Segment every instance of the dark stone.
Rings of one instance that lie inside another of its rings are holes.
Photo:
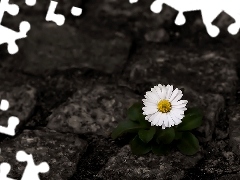
[[[86,153],[83,155],[79,161],[76,172],[69,180],[91,179],[95,179],[96,174],[98,173],[107,162],[110,156],[111,156],[117,152],[120,148],[116,145],[115,141],[110,139],[106,139],[102,137],[95,135],[97,136],[87,136],[88,146]]]
[[[231,112],[230,111],[229,118],[229,132],[230,144],[232,147],[233,152],[234,152],[239,155],[240,155],[240,115],[239,108],[240,110],[240,105],[235,105],[237,106],[231,107],[229,108]]]
[[[235,174],[234,173],[232,174],[224,175],[219,178],[219,180],[239,180],[240,178],[240,174],[239,173]]]
[[[75,27],[65,24],[60,27],[52,23],[44,23],[40,24],[36,24],[32,28],[27,39],[23,45],[25,49],[23,53],[21,62],[16,56],[14,59],[8,61],[5,66],[9,67],[13,67],[35,75],[41,75],[47,72],[52,72],[55,70],[64,70],[72,68],[77,68],[88,67],[108,73],[112,73],[121,72],[124,65],[128,57],[131,44],[131,40],[122,34],[118,34],[105,28],[96,27],[96,26],[87,27],[87,25],[83,24],[81,29],[76,29]]]
[[[156,31],[164,27],[168,27],[174,24],[174,19],[177,13],[174,9],[164,5],[163,10],[160,14],[156,14],[151,11],[150,6],[152,2],[147,0],[132,4],[127,0],[126,1],[108,0],[97,0],[99,1],[92,0],[87,0],[84,6],[86,10],[85,18],[93,20],[98,24],[110,27],[117,30],[121,32],[126,32],[131,33],[133,37],[137,37],[143,39],[144,39],[144,34],[149,31]]]
[[[224,141],[222,140],[220,141],[213,141],[207,144],[207,147],[205,148],[207,155],[206,153],[205,159],[202,165],[198,167],[201,171],[209,174],[213,174],[216,176],[214,177],[219,177],[222,175],[227,174],[231,174],[240,171],[240,165],[239,167],[240,160],[238,156],[234,153],[232,152],[228,146],[228,141]]]
[[[151,42],[167,42],[169,40],[169,36],[167,32],[165,31],[167,30],[161,29],[157,30],[155,30],[147,32],[144,37],[145,37],[145,40]]]
[[[117,125],[120,121],[125,120],[127,108],[128,108],[135,102],[141,101],[140,97],[136,95],[132,92],[126,88],[116,87],[112,85],[94,83],[94,84],[87,85],[78,90],[69,100],[61,105],[57,108],[53,110],[53,112],[48,118],[48,123],[47,127],[61,132],[72,132],[81,134],[88,133],[92,133],[105,136],[109,136],[112,131]]]
[[[210,141],[214,132],[214,130],[219,119],[220,114],[223,110],[225,106],[225,102],[223,96],[222,96],[218,94],[205,93],[207,94],[197,92],[188,87],[184,86],[179,86],[185,89],[183,94],[184,94],[182,99],[184,99],[188,100],[187,108],[197,107],[198,108],[202,111],[204,116],[202,125],[196,130],[201,133],[199,137],[201,141]]]
[[[157,156],[151,153],[144,156],[137,156],[133,155],[128,145],[120,149],[120,150],[116,156],[112,156],[107,163],[103,169],[98,173],[97,177],[101,178],[106,179],[110,177],[113,179],[117,179],[120,177],[123,179],[152,179],[160,180],[167,179],[174,179],[178,180],[184,177],[185,170],[186,170],[196,165],[196,164],[202,157],[201,153],[197,153],[196,155],[192,156],[185,156],[178,152],[171,153],[171,155],[165,156]]]
[[[131,60],[125,72],[125,76],[133,85],[136,84],[151,83],[154,85],[159,84],[172,84],[178,86],[188,86],[197,91],[206,93],[209,92],[227,94],[231,94],[235,93],[236,89],[236,83],[238,79],[236,71],[236,63],[235,59],[230,59],[226,58],[222,55],[216,52],[208,52],[200,51],[192,49],[191,51],[185,48],[177,47],[165,46],[149,45],[145,45],[137,51],[135,55],[133,55]]]
[[[24,85],[23,86],[17,87],[10,87],[0,91],[0,100],[4,99],[8,101],[9,103],[9,109],[6,111],[0,111],[0,125],[4,126],[8,126],[8,118],[11,116],[15,116],[19,118],[20,122],[17,126],[15,131],[17,131],[23,126],[26,124],[32,114],[36,104],[36,89],[30,86]]]
[[[224,131],[218,128],[216,128],[215,131],[216,139],[221,140],[227,138],[229,134],[228,129],[226,130],[228,131]]]
[[[79,159],[86,149],[87,143],[81,139],[74,135],[70,134],[62,134],[52,131],[46,130],[26,130],[20,135],[10,140],[2,142],[0,146],[1,148],[0,161],[9,163],[11,166],[11,170],[8,176],[12,178],[17,178],[18,180],[21,176],[27,163],[18,162],[15,157],[18,151],[22,150],[29,154],[33,154],[33,157],[36,165],[42,162],[46,162],[49,164],[50,168],[49,172],[42,174],[40,172],[40,179],[45,180],[54,180],[58,179],[61,180],[65,180],[72,176],[76,169],[77,164]]]

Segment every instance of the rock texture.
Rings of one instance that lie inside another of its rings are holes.
[[[24,46],[24,48],[28,49],[23,60],[20,62],[16,59],[9,60],[7,66],[12,66],[14,64],[20,69],[28,73],[39,75],[56,70],[65,70],[71,68],[79,68],[86,67],[104,71],[105,72],[110,73],[121,72],[124,64],[126,62],[131,44],[131,39],[130,39],[122,34],[117,34],[113,31],[98,27],[84,27],[81,29],[77,29],[67,24],[59,28],[56,24],[50,23],[45,23],[43,24],[37,24],[33,27],[28,39]]]
[[[26,86],[24,85],[20,87],[6,88],[5,86],[5,90],[0,91],[0,98],[3,99],[7,100],[9,103],[9,109],[6,111],[0,111],[0,124],[3,126],[8,126],[8,118],[12,116],[18,117],[20,121],[21,122],[17,125],[16,130],[17,131],[23,126],[26,124],[33,112],[36,104],[36,89],[30,86]]]
[[[139,49],[136,53],[132,58],[130,64],[127,68],[125,73],[125,77],[130,80],[130,82],[138,84],[142,84],[148,82],[155,84],[161,83],[162,84],[173,84],[179,86],[184,85],[190,86],[195,90],[199,92],[228,93],[233,93],[236,91],[235,86],[237,79],[236,69],[235,64],[235,60],[233,59],[224,58],[224,56],[220,56],[218,52],[197,52],[196,49],[187,50],[187,49],[175,47],[173,52],[171,47],[167,46],[150,45],[146,45]],[[139,79],[140,76],[144,78]]]
[[[184,177],[184,170],[192,167],[202,158],[202,154],[197,154],[191,157],[184,156],[177,152],[167,156],[161,157],[151,154],[143,157],[139,157],[132,155],[131,151],[129,146],[124,146],[118,153],[116,156],[111,157],[104,168],[99,173],[97,176],[104,179],[108,179],[110,177],[113,179],[118,179],[118,177],[122,177],[124,179],[162,179],[180,179]]]
[[[240,105],[238,105],[234,107],[231,107],[231,114],[229,114],[229,122],[230,134],[229,132],[230,139],[230,143],[233,149],[234,153],[238,154],[239,155],[240,155],[240,151],[239,153],[240,147],[240,135],[239,131],[240,125],[240,112],[239,114]]]
[[[79,159],[86,149],[87,143],[83,140],[79,138],[75,135],[69,134],[62,134],[47,130],[46,128],[42,130],[26,130],[20,135],[9,141],[4,141],[0,144],[1,150],[0,158],[1,162],[8,162],[12,167],[9,176],[10,177],[19,179],[24,171],[26,164],[21,162],[18,162],[15,158],[17,152],[21,150],[25,151],[28,154],[32,154],[36,165],[44,161],[48,163],[50,167],[50,172],[40,175],[41,179],[50,180],[57,179],[61,180],[65,180],[71,177],[76,169],[77,164]]]
[[[15,16],[5,13],[1,24],[19,32],[19,23],[24,20],[31,22],[31,28],[27,37],[16,42],[19,46],[19,52],[14,55],[8,55],[6,43],[0,46],[0,98],[10,101],[10,109],[0,113],[0,125],[6,127],[8,116],[17,116],[20,120],[16,136],[11,137],[0,134],[0,163],[7,162],[13,167],[8,177],[20,179],[26,164],[16,161],[15,155],[20,149],[32,154],[36,164],[45,161],[50,164],[50,173],[40,174],[40,179],[69,180],[89,179],[93,180],[124,179],[185,179],[239,179],[240,166],[239,161],[239,113],[240,95],[239,74],[240,70],[239,57],[240,37],[222,33],[215,39],[209,37],[203,24],[200,12],[190,13],[185,13],[187,21],[184,26],[178,27],[174,23],[177,11],[165,5],[161,14],[153,14],[150,9],[151,1],[141,0],[137,3],[130,4],[128,0],[123,1],[113,0],[81,0],[75,1],[59,0],[55,13],[64,15],[66,19],[64,26],[58,26],[51,22],[46,22],[45,18],[50,1],[37,1],[37,5],[33,7],[26,6],[24,1],[18,1],[12,0],[11,3],[17,3],[21,8],[19,14]],[[158,84],[171,84],[183,90],[184,99],[188,100],[188,107],[199,107],[203,112],[204,117],[202,126],[194,131],[199,139],[201,147],[200,151],[194,156],[185,156],[176,151],[166,156],[156,156],[151,153],[144,156],[133,156],[128,145],[128,140],[125,136],[115,140],[110,138],[110,134],[117,124],[126,118],[126,110],[133,103],[141,100],[146,91]],[[224,28],[232,21],[226,15],[222,14],[213,23]],[[80,7],[84,10],[80,17],[73,17],[70,12],[72,6]]]
[[[88,133],[92,133],[105,136],[105,137],[109,136],[112,131],[117,125],[121,121],[125,120],[126,116],[126,110],[135,102],[140,101],[140,97],[136,95],[132,92],[125,88],[116,87],[103,84],[93,84],[78,90],[69,101],[61,105],[53,111],[53,112],[48,118],[48,123],[47,127],[61,132],[72,132],[80,134]]]

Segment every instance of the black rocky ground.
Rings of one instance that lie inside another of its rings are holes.
[[[201,22],[200,12],[192,13],[186,13],[187,24],[181,27],[176,27],[173,23],[176,16],[176,11],[166,6],[161,14],[153,14],[149,8],[151,2],[146,0],[135,4],[130,4],[127,0],[121,1],[104,0],[72,1],[58,0],[59,4],[56,13],[66,14],[66,23],[61,27],[44,20],[49,2],[39,2],[35,7],[31,8],[16,0],[11,0],[22,7],[19,15],[13,18],[9,15],[4,16],[3,24],[18,31],[18,24],[23,20],[29,21],[32,28],[27,39],[17,40],[20,50],[16,55],[8,55],[6,45],[1,45],[0,56],[0,98],[10,101],[10,109],[5,112],[0,112],[0,125],[6,125],[8,116],[13,115],[19,117],[20,121],[16,136],[12,137],[0,135],[0,162],[7,162],[13,165],[8,177],[20,179],[26,163],[18,163],[14,157],[17,151],[22,150],[33,154],[36,164],[46,161],[50,164],[50,172],[40,175],[41,179],[77,180],[86,179],[183,179],[189,180],[210,179],[240,179],[240,116],[239,112],[240,108],[240,65],[238,49],[240,44],[239,36],[232,36],[223,31],[232,20],[223,13],[214,23],[223,29],[219,37],[214,39],[209,37]],[[188,107],[199,106],[204,112],[204,124],[196,131],[201,142],[201,150],[195,156],[185,156],[176,151],[167,156],[160,157],[150,154],[139,157],[132,155],[125,139],[112,140],[109,135],[115,126],[126,117],[126,110],[133,102],[140,101],[147,90],[158,83],[163,84],[172,84],[176,87],[184,87],[184,98],[189,101]],[[76,18],[69,13],[72,6],[83,7],[83,16]]]

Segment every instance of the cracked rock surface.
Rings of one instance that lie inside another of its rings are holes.
[[[117,124],[125,119],[127,110],[134,102],[140,101],[139,97],[129,90],[125,88],[119,88],[111,86],[104,84],[94,84],[80,89],[69,99],[69,101],[61,105],[53,111],[53,112],[47,119],[48,123],[47,127],[61,132],[73,132],[79,134],[92,133],[108,137]]]
[[[19,23],[24,20],[31,22],[31,28],[27,38],[17,41],[19,52],[14,55],[8,55],[6,43],[0,46],[0,98],[8,100],[10,104],[9,111],[0,111],[0,126],[7,126],[8,116],[16,116],[21,120],[16,130],[16,135],[12,137],[0,133],[0,163],[8,162],[12,167],[8,177],[20,179],[26,163],[18,162],[15,156],[18,151],[23,150],[32,155],[36,164],[46,161],[50,166],[50,172],[39,174],[41,180],[82,180],[155,179],[211,180],[240,179],[239,153],[240,141],[239,127],[240,89],[239,77],[240,67],[239,52],[240,40],[239,35],[232,36],[223,32],[215,39],[209,37],[201,21],[201,14],[197,12],[186,13],[187,23],[181,27],[173,25],[177,12],[173,9],[164,5],[161,14],[155,14],[150,11],[150,1],[142,1],[132,4],[128,1],[106,0],[87,0],[71,1],[59,0],[56,13],[65,15],[66,19],[64,26],[58,26],[52,22],[46,22],[45,18],[47,11],[48,2],[39,2],[33,7],[28,7],[22,2],[10,1],[19,5],[21,10],[17,16],[13,17],[5,12],[2,24],[19,32]],[[118,123],[126,119],[126,110],[132,103],[140,101],[147,90],[158,84],[172,84],[176,88],[183,89],[183,99],[189,100],[188,107],[199,107],[204,113],[203,125],[195,131],[200,141],[201,150],[195,156],[185,156],[175,150],[167,156],[156,156],[151,153],[144,156],[133,156],[129,148],[127,136],[114,140],[109,136]],[[83,14],[79,17],[73,17],[70,12],[72,5],[83,8]],[[226,27],[229,20],[225,13],[217,20],[217,24],[222,27]]]
[[[167,156],[161,157],[151,154],[146,156],[140,157],[133,155],[132,154],[129,146],[124,146],[118,153],[117,155],[110,158],[105,167],[101,170],[97,176],[104,179],[108,179],[110,177],[114,179],[121,177],[125,179],[129,179],[133,178],[140,179],[180,179],[184,177],[184,170],[194,166],[202,158],[202,154],[197,154],[193,156],[189,157],[185,156],[178,152],[172,154]]]
[[[24,150],[28,154],[32,154],[34,158],[35,164],[39,164],[44,161],[48,163],[50,167],[51,171],[41,176],[42,179],[62,179],[60,180],[66,179],[72,176],[76,168],[76,166],[80,157],[84,152],[87,145],[86,141],[83,140],[72,134],[62,134],[44,129],[42,130],[25,130],[18,136],[11,140],[1,142],[1,154],[0,156],[1,162],[7,162],[12,165],[12,170],[9,176],[15,178],[20,178],[22,174],[25,167],[25,163],[19,162],[15,158],[17,151]]]

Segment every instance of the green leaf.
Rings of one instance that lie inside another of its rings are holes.
[[[128,118],[133,121],[139,121],[142,117],[143,116],[142,113],[142,104],[140,103],[135,103],[128,109],[127,114]]]
[[[143,128],[140,124],[132,121],[123,121],[121,122],[120,122],[118,126],[114,129],[111,135],[112,138],[115,139],[122,135],[123,134],[129,132],[133,132],[137,131],[136,132],[140,129]]]
[[[177,129],[180,131],[186,131],[194,129],[200,126],[201,126],[202,122],[203,115],[202,114],[200,110],[196,108],[192,108],[194,109],[190,109],[186,111],[185,116],[182,121],[178,126]]]
[[[157,136],[156,142],[157,141],[159,143],[161,142],[165,144],[169,144],[174,140],[175,136],[175,132],[173,128],[167,128],[163,130],[160,130]]]
[[[138,136],[137,134],[134,139],[130,142],[130,146],[133,154],[138,155],[142,155],[147,153],[151,151],[151,147],[150,144],[147,144],[141,141],[141,140]]]
[[[151,127],[151,123],[150,122],[146,120],[144,115],[141,115],[139,121],[140,124],[145,128],[150,128]]]
[[[164,155],[165,155],[169,153],[171,149],[171,146],[167,144],[156,144],[158,143],[152,145],[152,152],[157,155],[161,155],[159,156]]]
[[[143,114],[142,107],[143,107],[141,103],[135,103],[128,109],[127,114],[127,116],[129,120],[135,121],[140,123],[144,128],[148,128],[151,127],[151,123],[146,120],[145,121],[145,116]]]
[[[173,139],[177,140],[182,138],[182,132],[176,131],[175,132],[175,138]]]
[[[188,155],[192,155],[196,153],[197,151],[198,153],[199,147],[199,142],[198,140],[192,133],[188,132],[184,132],[182,135],[182,137],[177,144],[177,148],[179,149],[182,154]]]
[[[150,129],[144,130],[146,129],[141,129],[138,131],[138,135],[141,140],[145,143],[147,143],[152,140],[152,139],[154,136],[156,132],[156,127],[150,127]]]

